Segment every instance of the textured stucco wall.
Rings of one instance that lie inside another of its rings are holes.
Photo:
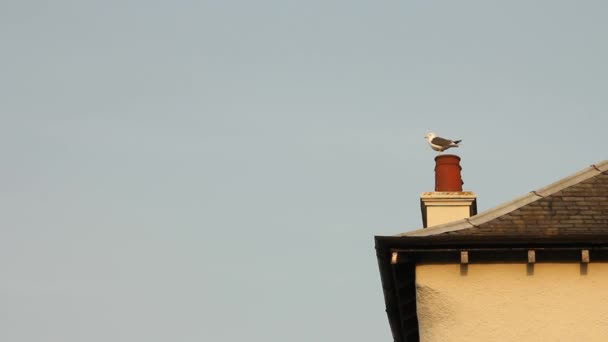
[[[441,265],[419,265],[416,269],[416,285],[420,336],[422,342],[473,341],[608,341],[608,263],[590,263],[585,270],[579,263],[535,264],[533,270],[525,264],[470,264],[465,271],[459,264]]]

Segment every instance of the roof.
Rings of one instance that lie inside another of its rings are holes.
[[[586,168],[579,172],[554,183],[529,193],[504,204],[471,217],[449,223],[405,233],[397,236],[409,237],[420,236],[433,236],[445,234],[479,236],[522,235],[548,236],[561,235],[591,235],[608,231],[608,159]]]
[[[394,236],[375,236],[376,249],[387,314],[393,337],[395,342],[419,342],[418,321],[416,303],[416,279],[415,264],[422,262],[460,262],[460,250],[470,251],[470,258],[475,262],[503,260],[516,260],[526,262],[528,249],[538,249],[537,261],[565,261],[580,260],[582,249],[592,254],[593,260],[608,262],[608,160],[588,167],[575,174],[509,202],[466,219]]]

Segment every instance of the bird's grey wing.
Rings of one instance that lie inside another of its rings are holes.
[[[453,142],[450,140],[438,137],[436,137],[432,139],[431,142],[432,143],[439,146],[449,146]]]

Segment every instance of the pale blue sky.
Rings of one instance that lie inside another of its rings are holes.
[[[433,156],[422,136],[429,130],[450,138],[461,138],[465,189],[477,192],[480,210],[488,209],[606,158],[608,66],[608,4],[604,1],[286,1],[4,1],[0,1],[0,186],[0,274],[0,340],[13,342],[252,341],[390,341],[372,236],[392,234],[421,227],[419,194],[433,189]]]

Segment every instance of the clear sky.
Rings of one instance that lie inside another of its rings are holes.
[[[476,191],[480,210],[488,209],[566,176],[606,157],[608,117],[608,3],[604,1],[347,1],[343,0],[173,1],[44,1],[4,0],[0,2],[0,275],[0,340],[13,342],[254,341],[391,341],[372,238],[420,228],[419,194],[433,189],[433,153],[422,137],[431,130],[444,137],[464,139],[460,153],[466,190]]]

